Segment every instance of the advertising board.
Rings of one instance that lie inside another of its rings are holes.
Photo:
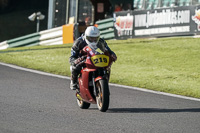
[[[119,12],[115,14],[114,15],[115,24],[114,22],[115,34],[115,38],[118,39],[123,39],[132,38],[133,36],[133,24],[134,18],[132,14],[134,12],[130,11],[122,11],[124,12]]]
[[[186,6],[182,7],[166,8],[152,10],[132,11],[122,12],[118,12],[114,14],[115,21],[114,25],[115,29],[115,35],[116,39],[136,38],[139,37],[155,37],[170,36],[191,35],[199,34],[200,32],[200,6]]]

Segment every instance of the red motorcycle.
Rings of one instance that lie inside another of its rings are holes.
[[[86,53],[86,59],[84,60],[80,63],[83,67],[80,74],[78,78],[78,88],[79,88],[76,92],[77,101],[78,105],[81,109],[88,109],[90,106],[90,104],[97,104],[98,109],[102,112],[108,111],[107,110],[109,106],[109,99],[110,95],[108,81],[109,83],[110,72],[110,68],[113,61],[108,52],[105,52],[101,54],[98,52],[93,50],[88,46],[86,46],[83,50],[84,53]]]

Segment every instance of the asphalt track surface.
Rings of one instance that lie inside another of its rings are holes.
[[[108,111],[104,113],[98,111],[96,105],[92,105],[89,109],[85,110],[80,109],[77,104],[74,92],[69,89],[69,79],[65,78],[46,75],[20,70],[6,66],[0,64],[0,133],[81,133],[157,133],[200,133],[200,101],[196,100],[188,99],[142,91],[118,86],[110,86],[110,106]]]

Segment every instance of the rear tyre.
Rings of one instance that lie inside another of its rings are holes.
[[[77,99],[77,103],[80,108],[83,109],[88,109],[90,107],[90,103],[85,102],[81,100]]]
[[[98,95],[96,97],[97,105],[98,109],[102,112],[106,112],[108,110],[109,104],[109,97],[110,93],[109,92],[109,88],[107,80],[102,79],[104,80],[99,80],[96,84],[97,89],[97,93]]]

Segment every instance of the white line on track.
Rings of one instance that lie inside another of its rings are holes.
[[[146,92],[151,93],[163,95],[168,96],[179,98],[185,99],[189,100],[198,101],[200,102],[200,99],[188,97],[179,95],[166,93],[162,92],[155,91],[141,88],[128,86],[115,84],[111,83],[109,85],[123,88],[135,90]],[[59,78],[66,79],[70,80],[70,77],[58,75],[49,73],[36,70],[25,68],[10,64],[8,64],[0,62],[0,65],[2,65],[10,67],[16,69],[30,72],[39,74],[49,76],[55,77]]]

